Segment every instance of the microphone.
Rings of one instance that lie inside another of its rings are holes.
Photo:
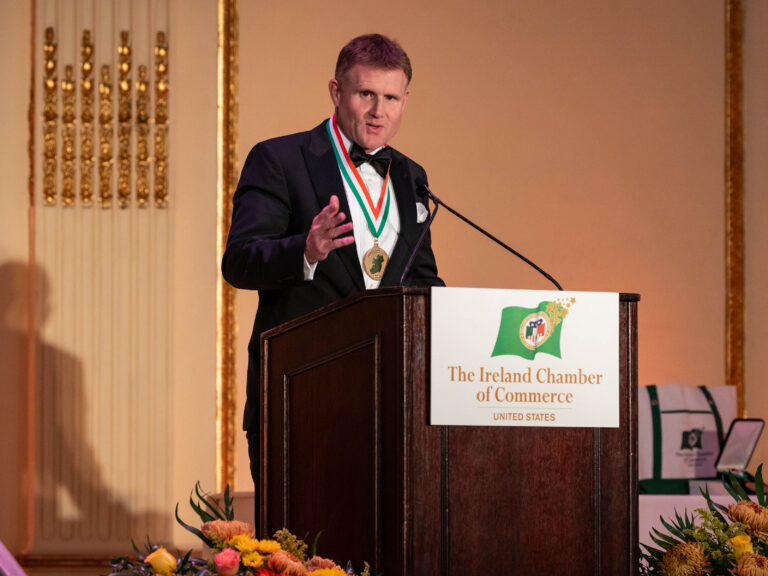
[[[423,179],[418,179],[416,182],[417,187],[425,191],[427,196],[435,203],[435,209],[429,221],[429,226],[437,211],[438,207],[442,206],[447,210],[475,229],[483,234],[528,264],[555,285],[558,290],[562,291],[563,289],[559,283],[549,274],[533,262],[467,218],[440,200],[429,188]]]
[[[434,219],[439,207],[439,203],[435,203],[435,208],[430,215],[418,240],[415,247],[412,251],[408,261],[401,276],[399,284],[402,287],[405,278],[410,269],[414,259]],[[426,188],[426,186],[420,178],[416,183],[418,189]]]

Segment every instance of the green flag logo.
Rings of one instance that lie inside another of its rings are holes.
[[[528,308],[516,306],[505,307],[502,311],[500,325],[495,345],[491,356],[508,355],[517,355],[532,361],[538,353],[546,353],[561,359],[560,339],[563,322],[570,308],[575,302],[575,297],[548,302],[544,301],[534,308]]]

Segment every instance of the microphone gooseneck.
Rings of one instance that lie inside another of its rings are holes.
[[[435,202],[435,208],[430,215],[418,240],[414,248],[404,269],[400,279],[399,285],[402,286],[405,278],[410,269],[414,259],[426,235],[429,230],[437,212],[439,205]]]
[[[561,291],[563,290],[562,286],[549,274],[533,262],[467,218],[443,202],[434,194],[423,180],[419,179],[416,183],[419,188],[425,191],[427,196],[434,202],[436,207],[429,222],[430,225],[439,206],[443,206],[447,210],[475,229],[483,234],[525,262],[545,277]]]

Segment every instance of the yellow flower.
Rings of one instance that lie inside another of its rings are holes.
[[[149,563],[155,573],[160,575],[169,576],[175,573],[177,566],[177,559],[172,555],[163,547],[159,547],[145,558],[145,563]]]
[[[253,551],[254,552],[247,552],[243,553],[241,560],[244,565],[253,568],[258,569],[265,565],[266,557],[262,555],[257,552]]]
[[[754,553],[754,550],[751,541],[750,537],[747,535],[737,535],[729,540],[729,541],[735,553],[737,559],[741,557],[745,553]]]
[[[665,576],[699,576],[710,573],[710,569],[708,563],[708,558],[698,543],[690,542],[685,542],[675,546],[666,552],[659,566],[661,574]]]
[[[229,545],[233,548],[243,553],[252,552],[256,552],[258,549],[259,541],[245,534],[239,534],[229,540]]]
[[[256,549],[262,554],[267,555],[275,553],[281,550],[281,546],[280,543],[274,540],[265,539],[259,541]]]
[[[732,574],[735,576],[768,576],[768,558],[750,553],[745,553],[740,556],[732,570]]]
[[[768,509],[765,508],[752,501],[739,501],[728,506],[728,515],[733,522],[738,522],[746,525],[751,532],[760,532],[768,530]]]
[[[319,569],[311,572],[312,576],[346,576],[346,572],[343,570],[335,568],[330,568],[326,569]]]

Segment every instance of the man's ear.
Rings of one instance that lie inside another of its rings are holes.
[[[330,80],[328,85],[329,91],[334,107],[338,107],[340,99],[340,86],[336,78]]]

